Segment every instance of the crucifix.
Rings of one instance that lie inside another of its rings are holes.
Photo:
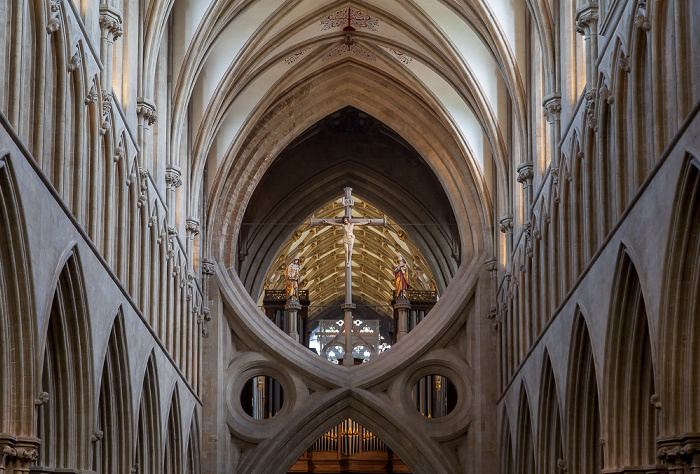
[[[342,201],[345,208],[345,216],[341,219],[310,219],[310,225],[328,225],[341,226],[343,230],[343,242],[345,249],[345,302],[340,308],[344,310],[345,316],[344,322],[345,342],[345,352],[344,359],[347,366],[347,361],[352,359],[353,346],[352,345],[352,330],[353,326],[352,315],[352,310],[356,308],[352,301],[352,251],[355,238],[353,231],[354,226],[359,225],[387,225],[386,218],[380,219],[353,219],[351,213],[354,203],[351,193],[353,188],[345,187],[345,196]]]

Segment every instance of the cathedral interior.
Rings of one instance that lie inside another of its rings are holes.
[[[148,474],[253,473],[467,473],[538,474],[699,473],[700,465],[700,0],[0,0],[0,363],[0,473]]]

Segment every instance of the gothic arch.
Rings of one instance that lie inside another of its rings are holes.
[[[646,305],[641,282],[629,252],[623,244],[618,259],[606,344],[605,395],[607,443],[607,467],[638,466],[654,464],[656,460],[655,439],[658,433],[656,406],[653,396],[657,396],[652,349]]]
[[[104,473],[113,472],[127,472],[131,469],[132,427],[132,403],[130,386],[131,382],[127,344],[123,313],[120,307],[115,317],[109,337],[103,365],[98,401],[97,424],[96,432],[102,432],[102,437],[98,436],[93,464],[96,471]]]
[[[534,441],[532,419],[530,412],[529,398],[527,392],[524,381],[522,382],[519,395],[515,450],[515,472],[519,474],[536,474],[536,466]]]
[[[197,409],[195,407],[192,417],[189,430],[189,433],[185,455],[185,474],[200,474],[201,470],[201,462],[200,455],[201,451],[200,430],[199,417]]]
[[[0,342],[0,402],[3,416],[0,431],[22,437],[34,436],[34,399],[37,395],[35,385],[35,321],[36,315],[30,265],[30,260],[24,216],[10,155],[0,156],[0,245]]]
[[[161,443],[160,398],[155,353],[151,352],[147,363],[142,386],[141,397],[137,414],[138,418],[135,436],[135,461],[139,466],[140,472],[157,473],[162,471]]]
[[[700,431],[700,406],[697,395],[700,384],[700,359],[697,348],[700,343],[700,277],[697,270],[700,260],[700,163],[696,157],[687,154],[680,176],[675,199],[676,205],[672,221],[666,253],[667,257],[661,307],[660,353],[666,355],[662,368],[665,377],[662,401],[664,405],[663,433],[670,435]]]
[[[321,436],[334,426],[349,418],[359,423],[380,438],[391,450],[395,452],[412,472],[443,474],[464,472],[459,465],[454,452],[442,449],[438,444],[419,437],[407,435],[412,431],[398,413],[378,407],[378,400],[359,391],[349,395],[336,391],[330,393],[318,404],[311,409],[311,413],[302,420],[291,423],[275,436],[266,440],[264,449],[257,449],[241,463],[239,470],[241,474],[264,472],[287,472],[301,455]]]
[[[507,409],[504,408],[501,412],[500,435],[500,447],[499,451],[500,455],[500,470],[501,474],[514,474],[515,470],[514,465],[514,457],[510,424],[509,417]]]
[[[539,474],[560,474],[560,460],[564,459],[563,448],[561,413],[557,389],[551,361],[548,351],[545,349],[541,373],[542,375],[539,394],[538,427],[538,458]]]
[[[412,136],[412,145],[435,171],[451,203],[458,222],[469,222],[468,226],[460,226],[460,232],[463,262],[480,253],[488,245],[484,237],[484,230],[487,226],[490,198],[480,173],[475,170],[472,156],[467,156],[451,134],[447,125],[435,120],[433,113],[428,113],[427,104],[415,99],[414,94],[402,88],[398,89],[384,81],[380,72],[350,60],[325,68],[324,74],[316,75],[312,82],[303,81],[292,92],[288,91],[275,100],[257,125],[252,122],[242,145],[229,147],[222,169],[231,168],[228,175],[221,173],[215,178],[210,201],[210,227],[212,237],[207,244],[211,253],[224,261],[227,267],[233,266],[231,256],[236,254],[236,239],[245,208],[254,189],[274,158],[300,133],[339,108],[352,105],[381,120],[403,137]],[[402,104],[415,116],[411,124],[397,119],[397,115],[388,112],[398,106],[399,97],[409,98],[411,102]],[[369,82],[382,89],[377,96],[368,97],[366,91]],[[282,110],[296,110],[293,122]],[[342,94],[333,89],[333,84],[342,84],[345,90]],[[453,160],[447,154],[461,154],[465,159]],[[420,131],[416,128],[419,121],[422,125]]]
[[[47,401],[39,409],[38,435],[42,442],[38,463],[38,470],[59,468],[85,470],[90,469],[90,438],[93,433],[91,416],[93,399],[92,392],[92,345],[84,280],[76,246],[65,253],[62,259],[64,263],[58,277],[49,311],[41,380],[41,391],[47,394]]]
[[[175,384],[172,395],[165,433],[164,456],[164,467],[163,472],[166,474],[178,474],[184,472],[183,458],[182,424],[180,410],[180,400],[178,386]]]
[[[588,330],[583,311],[580,306],[576,308],[571,339],[568,365],[567,397],[565,418],[566,436],[566,453],[569,472],[578,473],[600,472],[603,468],[603,451],[601,443],[601,422],[598,389],[595,362]]]

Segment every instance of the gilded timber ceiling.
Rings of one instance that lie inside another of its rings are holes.
[[[409,283],[414,289],[425,290],[435,289],[435,282],[432,273],[420,251],[399,225],[387,217],[387,227],[356,227],[355,234],[357,239],[353,249],[353,295],[367,304],[374,305],[377,312],[388,317],[392,314],[390,303],[392,299],[394,259],[401,254],[410,265]],[[308,290],[312,308],[309,315],[312,319],[328,307],[336,307],[344,294],[344,248],[342,242],[342,232],[339,227],[327,226],[309,226],[308,222],[299,226],[291,237],[284,245],[275,259],[276,263],[265,276],[263,289],[283,289],[285,285],[284,273],[287,264],[295,257],[301,258],[301,276],[300,289]],[[386,214],[356,196],[353,218],[386,218]],[[313,214],[313,218],[330,219],[344,216],[344,209],[339,198]],[[263,291],[258,303],[262,306]]]

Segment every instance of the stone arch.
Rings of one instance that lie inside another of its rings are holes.
[[[515,450],[515,472],[519,474],[536,474],[536,470],[535,449],[533,439],[533,428],[528,394],[524,382],[522,382],[519,393],[518,409]]]
[[[606,443],[608,467],[637,466],[654,464],[656,460],[655,440],[658,432],[656,407],[654,403],[656,387],[652,350],[646,305],[641,282],[629,252],[623,244],[619,254],[610,314],[610,325],[606,342],[605,403],[608,439]]]
[[[41,381],[41,391],[47,394],[49,400],[39,408],[38,435],[42,442],[37,465],[40,473],[44,469],[72,469],[85,470],[90,469],[90,438],[92,434],[92,375],[92,348],[87,301],[82,270],[76,247],[66,252],[49,309],[47,330],[45,340]]]
[[[383,121],[403,137],[412,136],[412,145],[435,171],[450,201],[458,221],[472,224],[460,228],[463,262],[478,253],[487,245],[483,236],[488,218],[487,204],[490,200],[480,177],[466,156],[464,160],[447,159],[450,152],[458,155],[464,153],[446,126],[435,121],[433,115],[428,119],[426,104],[416,99],[410,91],[393,89],[372,69],[349,60],[328,68],[325,73],[299,85],[291,92],[281,96],[254,128],[241,135],[246,137],[243,143],[233,145],[226,160],[237,163],[230,170],[228,175],[219,174],[212,192],[210,226],[214,240],[208,244],[216,257],[221,256],[228,266],[233,266],[229,256],[235,254],[235,239],[250,195],[274,157],[302,131],[339,108],[348,105],[353,105]],[[412,99],[406,106],[423,126],[420,131],[409,123],[397,121],[398,114],[388,114],[383,105],[391,110],[397,108],[399,96]],[[365,92],[370,80],[387,93],[369,96]],[[342,83],[347,93],[339,94],[333,91],[332,84]],[[292,121],[283,110],[296,110]],[[442,143],[441,147],[435,148],[434,143]],[[378,97],[383,103],[377,103]]]
[[[385,409],[379,409],[376,397],[357,391],[351,395],[336,393],[312,408],[310,413],[302,420],[290,423],[275,436],[266,441],[266,448],[257,450],[240,463],[239,472],[243,474],[263,472],[287,472],[301,455],[321,436],[334,426],[349,418],[359,423],[380,438],[391,450],[395,452],[412,472],[431,473],[463,473],[454,451],[442,449],[437,443],[407,434],[412,432],[398,414]]]
[[[563,447],[561,412],[555,378],[550,357],[548,352],[545,348],[541,373],[542,375],[540,386],[538,415],[539,419],[537,432],[538,458],[539,474],[560,474],[560,460],[564,460]]]
[[[182,426],[180,410],[180,398],[177,384],[175,384],[172,395],[165,433],[164,456],[164,467],[163,472],[166,474],[177,474],[184,471],[183,460],[183,455]]]
[[[126,336],[123,313],[120,307],[115,317],[109,337],[103,365],[98,402],[95,455],[93,462],[93,469],[97,472],[128,472],[131,467],[132,431],[132,405],[130,384],[131,380]]]
[[[697,270],[700,260],[700,160],[689,154],[682,168],[675,199],[676,206],[672,219],[668,242],[664,283],[662,292],[660,336],[660,353],[665,354],[662,371],[665,375],[664,388],[662,400],[664,404],[663,433],[670,435],[700,431],[700,406],[697,395],[700,384],[700,359],[697,348],[700,343],[699,317],[700,311],[700,277]]]
[[[570,352],[568,364],[568,376],[566,394],[566,410],[565,415],[567,464],[569,471],[578,473],[599,472],[603,469],[604,457],[601,442],[601,422],[598,389],[595,362],[588,330],[583,311],[579,305],[575,312],[570,347]]]
[[[36,363],[34,353],[36,336],[34,327],[36,316],[28,244],[23,210],[12,164],[9,155],[0,156],[0,220],[3,224],[0,228],[0,342],[0,399],[1,415],[0,431],[19,437],[33,437],[35,428],[34,398],[36,397],[35,374]]]
[[[200,428],[198,411],[195,407],[192,417],[189,430],[189,434],[185,456],[185,474],[199,474],[201,471],[201,462],[200,455],[201,451]]]
[[[160,416],[160,396],[155,354],[152,352],[147,363],[143,381],[140,401],[137,415],[138,419],[136,426],[135,441],[135,461],[139,466],[141,472],[157,473],[162,471],[161,443]]]
[[[501,474],[512,474],[515,472],[514,465],[514,457],[511,433],[510,423],[507,409],[501,410],[500,437],[500,447],[499,451],[500,455],[500,470]]]

